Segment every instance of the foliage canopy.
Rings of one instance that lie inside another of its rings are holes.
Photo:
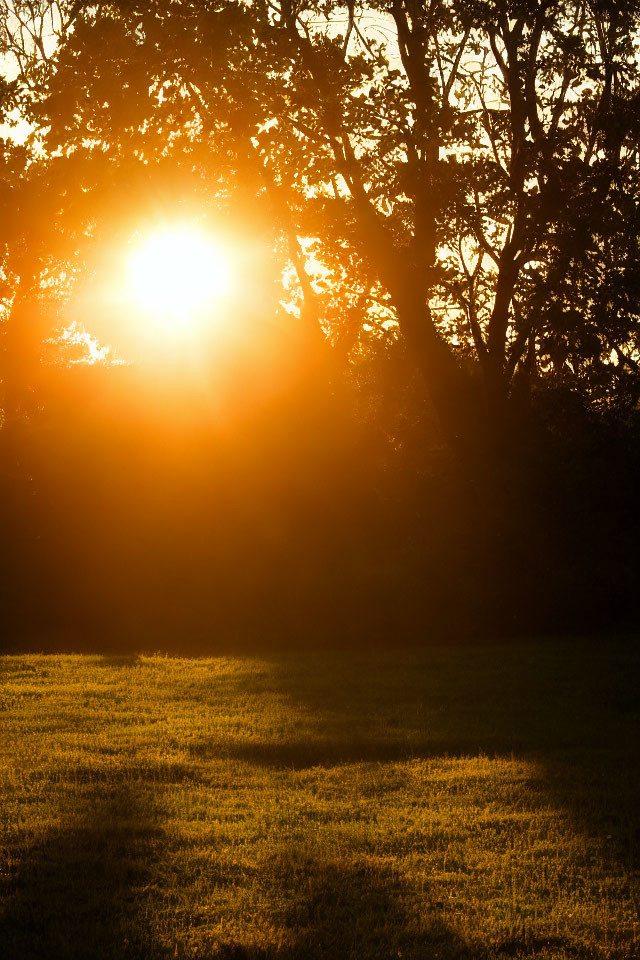
[[[638,6],[633,0],[373,0],[367,3],[161,0],[96,4],[8,0],[1,42],[8,73],[2,88],[3,109],[33,125],[26,147],[4,140],[4,290],[22,341],[28,324],[20,310],[23,300],[68,287],[75,271],[92,269],[91,246],[110,229],[123,230],[123,205],[135,194],[130,215],[173,204],[211,210],[233,222],[251,222],[279,264],[289,263],[301,326],[353,358],[368,344],[400,335],[423,375],[432,401],[450,438],[468,438],[486,419],[497,434],[530,403],[532,391],[551,386],[576,393],[596,408],[628,408],[638,401],[639,163]]]

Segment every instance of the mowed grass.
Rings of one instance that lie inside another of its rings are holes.
[[[384,958],[630,958],[640,955],[638,656],[632,643],[596,645],[534,644],[486,649],[436,648],[418,653],[329,654],[265,658],[178,659],[165,657],[19,656],[2,658],[1,764],[0,955],[5,960],[36,958],[226,957],[232,960]]]

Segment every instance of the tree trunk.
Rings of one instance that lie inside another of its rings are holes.
[[[466,459],[477,446],[484,431],[482,425],[482,405],[479,401],[478,390],[472,378],[462,368],[452,349],[441,337],[435,325],[431,309],[425,299],[420,279],[408,276],[392,294],[397,313],[400,330],[422,376],[445,437],[456,453]]]

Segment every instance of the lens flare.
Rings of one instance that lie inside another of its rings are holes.
[[[196,315],[207,311],[228,295],[231,285],[231,264],[225,251],[203,232],[191,226],[164,229],[143,238],[131,253],[129,261],[131,290],[138,307],[154,320],[170,325],[188,324]]]

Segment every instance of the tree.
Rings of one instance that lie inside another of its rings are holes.
[[[256,2],[167,0],[123,1],[74,9],[30,110],[49,155],[64,155],[86,194],[98,196],[109,178],[170,181],[196,183],[199,199],[235,215],[261,210],[271,244],[291,261],[299,289],[302,322],[335,344],[354,344],[365,323],[389,336],[400,334],[419,369],[449,440],[461,448],[508,440],[536,385],[558,383],[601,406],[638,400],[638,301],[638,9],[633,0],[474,0],[373,0],[369,2]],[[324,289],[312,279],[318,262],[329,272]]]
[[[68,207],[70,175],[67,165],[43,151],[39,135],[37,107],[45,94],[47,82],[59,42],[68,33],[80,4],[36,3],[8,0],[0,4],[0,56],[3,72],[0,82],[0,118],[5,136],[0,141],[0,315],[2,319],[1,345],[4,440],[21,418],[28,415],[33,404],[33,389],[38,377],[43,341],[53,334],[56,324],[55,303],[68,292],[77,268],[76,244],[64,229],[61,212]]]

